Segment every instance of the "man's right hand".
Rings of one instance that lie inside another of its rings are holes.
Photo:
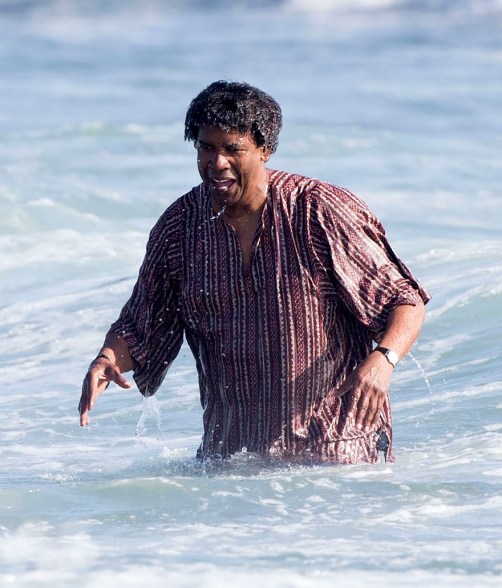
[[[122,376],[120,369],[109,360],[102,357],[97,357],[90,365],[87,373],[83,381],[82,390],[79,406],[80,418],[80,426],[86,426],[91,422],[88,413],[93,407],[96,399],[108,386],[110,382],[114,382],[119,386],[127,389],[132,387],[130,383]]]

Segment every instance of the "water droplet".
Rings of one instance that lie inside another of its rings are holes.
[[[427,387],[429,394],[432,394],[432,390],[429,379],[428,378],[426,373],[419,360],[414,357],[412,353],[408,354],[415,364],[419,370]]]

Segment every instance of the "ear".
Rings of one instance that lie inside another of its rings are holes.
[[[269,160],[271,156],[271,152],[269,147],[265,146],[264,146],[261,148],[262,152],[261,158],[264,163],[265,163]]]

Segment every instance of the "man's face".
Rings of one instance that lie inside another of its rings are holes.
[[[218,212],[223,206],[238,208],[242,206],[252,206],[254,199],[263,197],[263,191],[267,189],[265,164],[270,155],[268,150],[257,146],[250,133],[244,135],[234,130],[227,132],[215,127],[201,127],[196,144],[198,170],[203,181],[210,191],[213,205]]]

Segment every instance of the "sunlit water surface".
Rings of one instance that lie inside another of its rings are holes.
[[[214,3],[210,11],[203,2],[10,2],[0,1],[0,374],[2,386],[0,422],[0,586],[10,586],[265,586],[275,587],[370,586],[500,586],[502,571],[502,365],[501,358],[502,296],[501,170],[502,10],[498,1],[395,1]],[[272,166],[311,175],[345,186],[366,200],[384,222],[394,246],[434,295],[420,341],[396,371],[391,394],[394,412],[396,463],[342,467],[288,464],[243,454],[221,464],[200,464],[193,458],[202,434],[195,367],[185,346],[156,398],[144,403],[137,392],[110,388],[95,407],[91,428],[79,429],[77,411],[80,382],[106,331],[131,291],[150,228],[167,205],[198,182],[193,148],[183,142],[183,119],[188,102],[204,86],[218,78],[246,80],[270,92],[283,105],[285,126]]]

